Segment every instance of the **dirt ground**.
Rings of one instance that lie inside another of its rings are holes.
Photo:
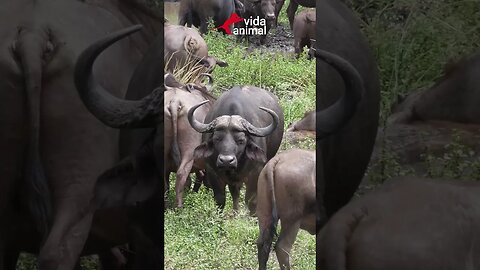
[[[259,49],[266,52],[276,52],[284,54],[293,54],[294,50],[293,43],[294,45],[293,34],[288,24],[280,24],[275,28],[270,30],[266,40],[266,44],[261,45],[259,41],[259,37],[254,36],[250,38],[249,45],[247,50],[252,51],[255,49]],[[173,24],[178,23],[178,16],[179,2],[165,2],[164,5],[165,17]]]

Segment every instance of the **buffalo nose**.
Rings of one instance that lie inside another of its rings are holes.
[[[231,155],[219,155],[217,161],[217,166],[220,167],[236,167],[237,165],[237,161],[235,156]]]
[[[275,18],[275,14],[273,13],[268,13],[270,14],[266,14],[266,19],[269,20],[274,20]]]

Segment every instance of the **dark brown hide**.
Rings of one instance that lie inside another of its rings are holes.
[[[282,230],[276,248],[277,256],[282,269],[290,269],[289,254],[297,233],[301,227],[313,234],[327,221],[323,200],[324,180],[322,164],[315,166],[315,152],[303,150],[291,150],[274,157],[264,168],[259,176],[258,193],[257,215],[259,219],[260,235],[257,242],[260,269],[265,269],[278,217],[282,222]],[[359,74],[352,65],[337,55],[321,50],[311,49],[310,53],[330,64],[341,74],[346,86],[345,94],[330,107],[318,112],[318,123],[322,130],[322,137],[328,136],[338,131],[351,119],[360,100],[361,95],[364,91],[363,82]],[[319,173],[319,179],[315,178],[317,169]],[[320,162],[322,160],[320,152]]]
[[[294,41],[294,45],[295,51],[297,58],[299,58],[305,46],[308,48],[312,46],[311,39],[315,40],[316,17],[316,13],[315,9],[306,9],[298,14],[295,18],[293,26]]]
[[[474,182],[462,182],[439,179],[435,180],[410,177],[404,177],[391,180],[378,189],[350,203],[336,213],[319,233],[317,244],[318,268],[325,270],[406,270],[435,270],[440,269],[451,270],[476,269],[480,267],[480,259],[477,255],[480,251],[480,238],[477,233],[480,222],[479,184]]]
[[[251,213],[254,213],[256,206],[256,192],[258,176],[265,163],[275,155],[280,145],[283,134],[284,119],[283,112],[278,102],[278,98],[268,91],[252,86],[237,87],[237,86],[223,93],[217,100],[205,118],[206,125],[189,118],[190,124],[201,125],[202,130],[194,127],[197,131],[205,133],[202,138],[202,144],[196,148],[194,154],[196,159],[205,159],[207,170],[206,174],[207,182],[211,184],[214,191],[215,200],[218,206],[223,209],[225,202],[225,187],[228,183],[233,200],[234,210],[239,208],[238,202],[240,189],[244,182],[246,186],[245,201]],[[269,135],[259,134],[265,131],[263,127],[269,129],[276,127]],[[273,112],[278,119],[273,118],[272,123]],[[260,107],[268,108],[262,111]],[[266,110],[272,110],[269,114]]]
[[[275,249],[281,269],[290,269],[290,264],[289,255],[297,234],[300,228],[306,230],[312,234],[316,234],[316,228],[317,210],[315,188],[316,180],[315,151],[296,149],[291,149],[277,155],[268,162],[260,173],[258,181],[257,198],[257,207],[256,211],[258,218],[259,229],[260,233],[257,242],[258,251],[259,269],[265,270],[271,247],[273,237],[276,233],[276,226],[279,219],[281,222],[281,231]]]
[[[314,111],[308,111],[310,112],[305,112],[304,117],[301,119],[291,124],[287,130],[287,131],[291,132],[298,131],[311,131],[315,132],[316,130],[316,122],[315,124],[316,118],[316,112]]]
[[[422,121],[437,120],[464,123],[480,124],[480,93],[478,88],[480,72],[480,54],[477,54],[467,59],[460,61],[456,64],[451,64],[446,67],[445,75],[432,87],[423,91],[418,91],[410,95],[399,105],[394,109],[394,113],[389,120],[389,123],[407,123],[415,121]]]

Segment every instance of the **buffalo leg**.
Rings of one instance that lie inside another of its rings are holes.
[[[202,35],[207,33],[208,29],[208,21],[205,19],[203,19],[200,24],[200,26],[199,31]]]
[[[229,190],[231,195],[232,195],[233,203],[233,209],[236,211],[240,210],[239,209],[239,201],[240,191],[241,185],[228,185]]]
[[[217,176],[216,175],[211,173],[209,170],[206,175],[209,175],[209,182],[211,183],[214,194],[214,198],[217,205],[221,210],[223,210],[225,206],[225,199],[226,201],[225,194],[225,186],[226,186],[225,182],[220,179],[212,179]]]
[[[259,265],[259,270],[267,270],[267,263],[271,249],[273,238],[274,233],[272,230],[274,224],[271,223],[276,222],[271,219],[267,220],[261,220],[259,217],[259,229],[260,233],[257,242],[258,259]]]
[[[166,172],[165,175],[165,194],[168,194],[170,187],[170,172]]]
[[[183,195],[187,178],[188,178],[193,165],[194,160],[190,160],[192,161],[184,162],[182,161],[176,173],[176,185],[175,183],[176,199],[177,207],[179,208],[183,207]]]
[[[256,215],[256,210],[257,200],[256,196],[257,188],[257,183],[258,181],[256,177],[249,177],[247,180],[246,184],[245,203],[247,206],[250,212],[251,217]],[[253,174],[255,175],[259,175],[259,173],[257,174]]]
[[[194,187],[193,188],[194,192],[198,192],[200,188],[203,181],[203,177],[199,174],[202,174],[198,171],[196,171],[195,174],[196,177],[195,178]]]
[[[187,24],[188,20],[188,13],[182,12],[184,13],[179,13],[178,20],[178,24],[182,26],[186,26],[184,25]],[[191,26],[192,25],[188,26],[191,27]]]
[[[293,244],[296,238],[298,232],[300,228],[300,220],[295,221],[283,220],[281,222],[281,230],[275,249],[278,261],[282,270],[289,270],[290,268],[289,254],[290,254]]]
[[[101,252],[103,253],[98,254],[102,270],[113,270],[124,269],[127,262],[127,261],[124,255],[123,255],[118,247],[117,247],[112,248],[112,249]]]
[[[196,180],[194,184],[193,190],[194,192],[198,192],[201,186],[201,182],[198,180]]]
[[[278,0],[276,1],[275,14],[275,27],[279,26],[278,25],[278,20],[280,13],[285,1],[283,0]]]
[[[210,184],[206,182],[205,171],[203,170],[198,170],[195,172],[196,178],[193,190],[195,191],[193,192],[198,192],[202,184],[203,183],[205,187],[210,188],[211,188]]]
[[[289,21],[290,25],[290,29],[294,30],[293,29],[293,24],[296,11],[298,7],[298,4],[294,1],[290,1],[290,2],[287,9],[287,14]]]
[[[266,24],[266,34],[261,36],[260,37],[260,42],[262,45],[266,43],[266,38],[270,30],[275,23],[275,21],[267,21]]]
[[[192,181],[190,175],[188,175],[185,182],[184,190],[185,192],[190,190],[191,189]]]
[[[64,270],[74,269],[89,233],[90,228],[93,217],[93,212],[89,208],[82,217],[78,217],[72,209],[78,209],[78,205],[72,204],[75,202],[64,201],[63,203],[59,203],[59,208],[53,224],[54,224],[48,237],[47,240],[41,249],[38,257],[39,269],[46,270]],[[73,222],[78,219],[81,218],[80,222]]]

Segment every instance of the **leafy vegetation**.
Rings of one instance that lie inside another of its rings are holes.
[[[398,95],[405,95],[414,91],[431,87],[443,74],[444,66],[448,63],[454,63],[478,51],[480,43],[480,10],[478,10],[479,0],[452,1],[444,0],[345,0],[354,9],[360,19],[362,27],[373,49],[378,63],[381,80],[381,126],[385,127],[387,118],[391,113],[391,105],[397,102]],[[382,182],[391,177],[412,172],[409,168],[400,168],[398,162],[388,149],[384,149],[381,161],[383,168],[379,175],[369,175],[373,180]],[[445,149],[445,156],[439,156],[435,158],[430,154],[426,154],[430,161],[445,168],[457,167],[474,172],[476,163],[471,163],[465,156],[457,160],[449,157],[448,151],[453,151],[451,147],[459,147],[460,143]],[[458,173],[446,173],[435,174],[436,175],[459,177]],[[477,157],[478,153],[469,152],[469,153]],[[477,174],[470,176],[478,178]]]

